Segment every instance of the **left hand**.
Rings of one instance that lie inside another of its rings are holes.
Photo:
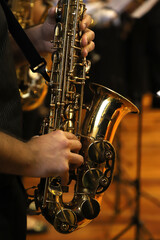
[[[56,24],[55,17],[55,7],[53,7],[49,9],[47,18],[43,25],[41,25],[41,34],[42,40],[43,42],[41,51],[46,52],[53,52],[52,45],[53,44],[49,41],[52,40],[54,37],[54,29]],[[93,41],[95,37],[95,35],[93,31],[88,28],[91,24],[92,23],[92,19],[90,15],[85,14],[83,19],[80,24],[80,30],[84,32],[83,33],[81,41],[82,52],[82,56],[86,57],[87,56],[89,52],[93,50],[95,46]]]
[[[90,15],[85,14],[83,19],[81,23],[80,24],[80,28],[83,32],[82,38],[81,41],[82,52],[82,56],[86,57],[90,51],[91,52],[93,49],[94,51],[95,45],[93,41],[95,37],[95,33],[91,30],[88,28],[92,23],[93,20],[92,19]]]

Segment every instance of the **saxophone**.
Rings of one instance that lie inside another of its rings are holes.
[[[60,0],[57,5],[56,14],[57,23],[55,29],[55,33],[53,43],[53,47],[55,51],[52,58],[53,60],[50,80],[49,85],[51,94],[50,99],[49,116],[43,120],[41,134],[46,134],[55,130],[59,129],[73,133],[78,136],[82,144],[82,148],[80,153],[84,158],[84,163],[75,171],[70,171],[69,182],[67,186],[62,186],[60,177],[54,177],[42,178],[35,191],[35,200],[37,211],[40,207],[41,212],[50,224],[51,223],[58,232],[66,234],[85,226],[99,215],[102,198],[105,191],[109,186],[111,182],[113,174],[115,158],[115,151],[112,142],[117,128],[121,120],[127,113],[132,112],[137,113],[138,109],[130,101],[113,91],[107,88],[95,83],[91,85],[94,96],[88,108],[83,102],[85,81],[89,70],[89,62],[81,56],[81,52],[80,41],[82,34],[79,28],[79,23],[82,19],[86,8],[82,0]],[[64,193],[68,192],[72,182],[74,185],[74,195],[71,201],[64,201]]]

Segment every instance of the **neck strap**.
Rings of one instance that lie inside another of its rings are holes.
[[[44,78],[46,81],[50,81],[49,76],[46,71],[46,63],[45,59],[41,57],[30,40],[25,32],[22,28],[21,26],[10,9],[5,1],[6,0],[1,0],[0,2],[5,13],[8,25],[9,30],[14,39],[22,51],[24,55],[30,64],[30,68],[33,72],[37,72],[41,74]]]

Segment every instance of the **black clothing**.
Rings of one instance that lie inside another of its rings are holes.
[[[26,212],[25,203],[26,201],[25,196],[22,189],[23,189],[20,182],[19,183],[20,179],[13,177],[11,182],[7,185],[4,187],[0,187],[1,194],[0,203],[0,239],[3,240],[25,240],[26,238]]]
[[[153,93],[160,89],[160,2],[158,2],[148,13],[141,18],[136,20],[131,19],[126,16],[121,16],[121,20],[122,24],[118,26],[112,26],[108,28],[98,29],[94,29],[96,35],[95,42],[95,51],[91,53],[92,66],[90,72],[90,81],[99,83],[118,92],[123,95],[129,98],[133,101],[137,101],[145,93],[149,91]],[[88,98],[88,91],[87,96]]]
[[[21,106],[19,92],[14,65],[12,57],[12,54],[9,42],[7,25],[5,17],[0,4],[0,19],[1,17],[0,24],[0,78],[1,82],[0,89],[0,129],[18,137],[21,137],[21,127],[22,123],[21,118]]]
[[[11,51],[8,34],[8,29],[6,19],[0,4],[0,130],[6,133],[15,137],[20,138],[22,133],[21,105],[14,64]],[[1,194],[0,201],[0,240],[25,240],[25,232],[26,218],[25,213],[26,203],[25,194],[20,178],[16,176],[12,175],[4,174],[0,174],[0,190]]]

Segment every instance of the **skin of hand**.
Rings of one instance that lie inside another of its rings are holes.
[[[36,47],[39,52],[44,53],[44,54],[49,52],[51,53],[53,52],[51,40],[53,40],[54,36],[54,30],[56,22],[55,21],[55,7],[49,8],[48,15],[45,22],[42,24],[34,27],[28,30],[27,33],[29,37],[32,41]],[[90,15],[84,14],[83,20],[81,21],[80,26],[80,30],[83,31],[82,39],[81,40],[82,54],[85,58],[88,54],[88,53],[94,49],[95,45],[93,41],[95,37],[95,35],[93,31],[88,28],[91,24],[92,23],[92,19]]]
[[[73,170],[80,166],[83,162],[83,157],[80,155],[78,153],[81,148],[81,143],[74,134],[60,130],[56,130],[48,134],[37,137],[33,137],[27,144],[33,154],[33,158],[34,160],[31,165],[30,171],[31,176],[33,171],[33,175],[37,177],[45,177],[54,176],[56,177],[61,176],[62,185],[67,185],[69,178],[69,170],[71,165]],[[36,168],[36,173],[35,171]]]

